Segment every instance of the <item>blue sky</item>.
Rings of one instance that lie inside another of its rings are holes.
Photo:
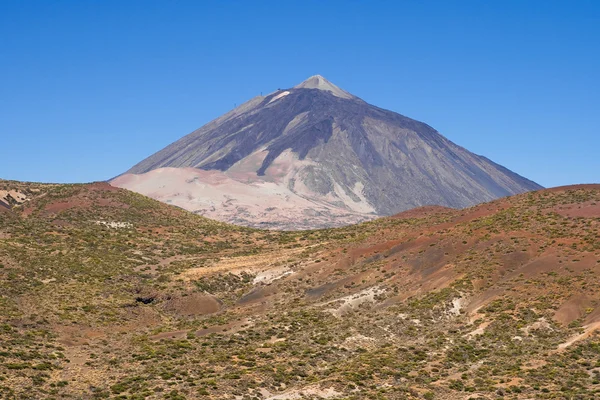
[[[81,182],[108,179],[124,171],[142,159],[255,95],[294,85],[315,74],[320,74],[339,86],[373,104],[425,122],[456,143],[485,156],[545,186],[600,182],[600,1],[306,1],[124,1],[0,0],[0,178],[60,182]]]

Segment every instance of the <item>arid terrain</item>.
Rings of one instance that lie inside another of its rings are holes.
[[[460,210],[431,206],[342,228],[291,232],[262,231],[217,222],[108,184],[52,185],[0,181],[0,397],[8,399],[304,399],[599,399],[600,393],[600,185],[571,186],[521,194]]]

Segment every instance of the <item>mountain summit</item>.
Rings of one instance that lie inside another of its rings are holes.
[[[318,74],[296,86],[254,98],[145,159],[111,183],[219,220],[250,226],[281,229],[305,229],[345,225],[426,205],[437,205],[460,208],[501,197],[541,188],[541,186],[483,157],[472,153],[448,140],[426,124],[369,104],[338,87]]]
[[[315,89],[327,91],[337,97],[348,99],[356,99],[356,97],[338,87],[330,82],[320,75],[314,75],[309,78],[298,85],[295,86],[294,89]]]

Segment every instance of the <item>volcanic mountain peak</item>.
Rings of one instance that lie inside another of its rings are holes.
[[[393,112],[373,106],[346,92],[319,75],[315,75],[295,87],[252,99],[234,110],[200,128],[132,167],[127,173],[112,181],[113,185],[133,190],[212,218],[237,224],[264,228],[293,229],[308,229],[345,225],[426,205],[462,208],[513,194],[540,189],[538,185],[508,170],[449,141],[428,125]]]
[[[330,82],[321,75],[314,75],[294,87],[296,89],[316,89],[330,92],[337,97],[348,99],[352,99],[356,97],[340,88],[334,84]]]

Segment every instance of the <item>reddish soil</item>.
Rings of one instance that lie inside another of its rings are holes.
[[[510,207],[510,205],[505,199],[501,199],[491,203],[487,203],[476,206],[466,209],[457,211],[459,216],[453,220],[453,224],[468,222],[472,221],[476,219],[491,216],[497,213]]]
[[[551,193],[568,191],[584,189],[587,190],[600,190],[600,184],[579,184],[575,185],[572,185],[562,186],[545,189],[537,192],[540,193],[544,193],[546,192]]]
[[[500,288],[492,288],[472,298],[469,304],[466,309],[467,313],[471,314],[477,312],[480,308],[484,307],[489,304],[493,300],[502,296],[505,290]]]
[[[515,206],[519,199],[512,197],[462,210],[453,210],[440,207],[427,207],[403,213],[391,218],[423,218],[444,212],[451,218],[449,222],[436,223],[434,218],[431,224],[408,230],[409,234],[402,239],[389,240],[385,232],[380,232],[355,245],[337,249],[315,256],[329,261],[312,264],[292,276],[283,278],[271,285],[268,290],[260,289],[249,293],[239,304],[276,304],[279,290],[288,283],[300,277],[313,283],[305,292],[305,299],[310,302],[333,296],[342,296],[355,293],[382,282],[387,286],[395,285],[399,293],[385,300],[384,305],[391,305],[409,298],[447,287],[466,275],[466,264],[460,257],[470,251],[482,258],[487,253],[491,270],[485,279],[472,279],[471,282],[479,293],[471,299],[466,311],[471,313],[508,293],[511,297],[544,295],[548,290],[560,289],[560,285],[551,277],[574,276],[590,269],[600,269],[593,254],[580,254],[569,258],[562,249],[571,245],[572,238],[563,238],[561,246],[538,247],[546,242],[545,237],[524,230],[510,231],[495,234],[487,240],[481,240],[490,230],[483,228],[461,233],[465,224],[491,216]],[[555,318],[559,323],[567,324],[589,313],[589,308],[597,303],[596,296],[591,301],[584,296],[578,296],[564,301]],[[560,207],[567,213],[584,217],[595,217],[596,204],[589,202],[574,206],[566,205]],[[522,284],[526,280],[548,282],[544,285],[523,289]],[[565,188],[561,191],[585,188],[600,189],[600,185],[584,185]],[[600,322],[600,306],[596,313]],[[340,271],[342,276],[336,278],[336,271]],[[376,271],[372,263],[379,266]],[[479,268],[478,262],[472,267]]]
[[[116,192],[122,189],[120,189],[111,185],[107,182],[95,182],[88,185],[86,186],[95,191],[102,192]]]
[[[596,218],[600,217],[600,202],[589,201],[581,203],[557,206],[551,210],[563,216],[574,218]]]
[[[44,210],[46,215],[60,213],[58,212],[64,211],[68,209],[75,208],[82,209],[89,208],[92,202],[86,201],[80,201],[72,200],[74,201],[63,202],[59,202],[51,203],[46,206]]]
[[[221,304],[214,296],[198,293],[193,293],[186,296],[174,298],[166,301],[164,306],[167,311],[173,312],[179,315],[192,316],[205,315],[215,313],[221,309]]]
[[[113,198],[106,198],[106,192],[114,192],[123,190],[103,182],[97,182],[81,186],[81,190],[77,191],[74,195],[57,200],[44,205],[41,209],[43,216],[47,216],[71,209],[87,209],[93,206],[97,206],[117,208],[129,208],[129,205],[117,201]],[[40,209],[39,200],[44,199],[45,193],[33,198],[23,206],[22,216],[29,217],[33,212]]]
[[[390,217],[392,219],[403,219],[422,218],[431,216],[440,213],[452,211],[456,210],[448,207],[434,205],[424,206],[401,212]]]
[[[558,322],[567,325],[575,320],[580,318],[584,316],[587,308],[589,308],[592,304],[592,299],[584,293],[574,295],[557,310],[553,318]]]
[[[178,339],[185,338],[187,335],[188,331],[182,330],[178,331],[163,332],[155,335],[153,335],[148,338],[152,340],[171,339]]]
[[[597,307],[588,315],[584,321],[584,325],[587,325],[595,323],[600,322],[600,306],[598,307]]]

